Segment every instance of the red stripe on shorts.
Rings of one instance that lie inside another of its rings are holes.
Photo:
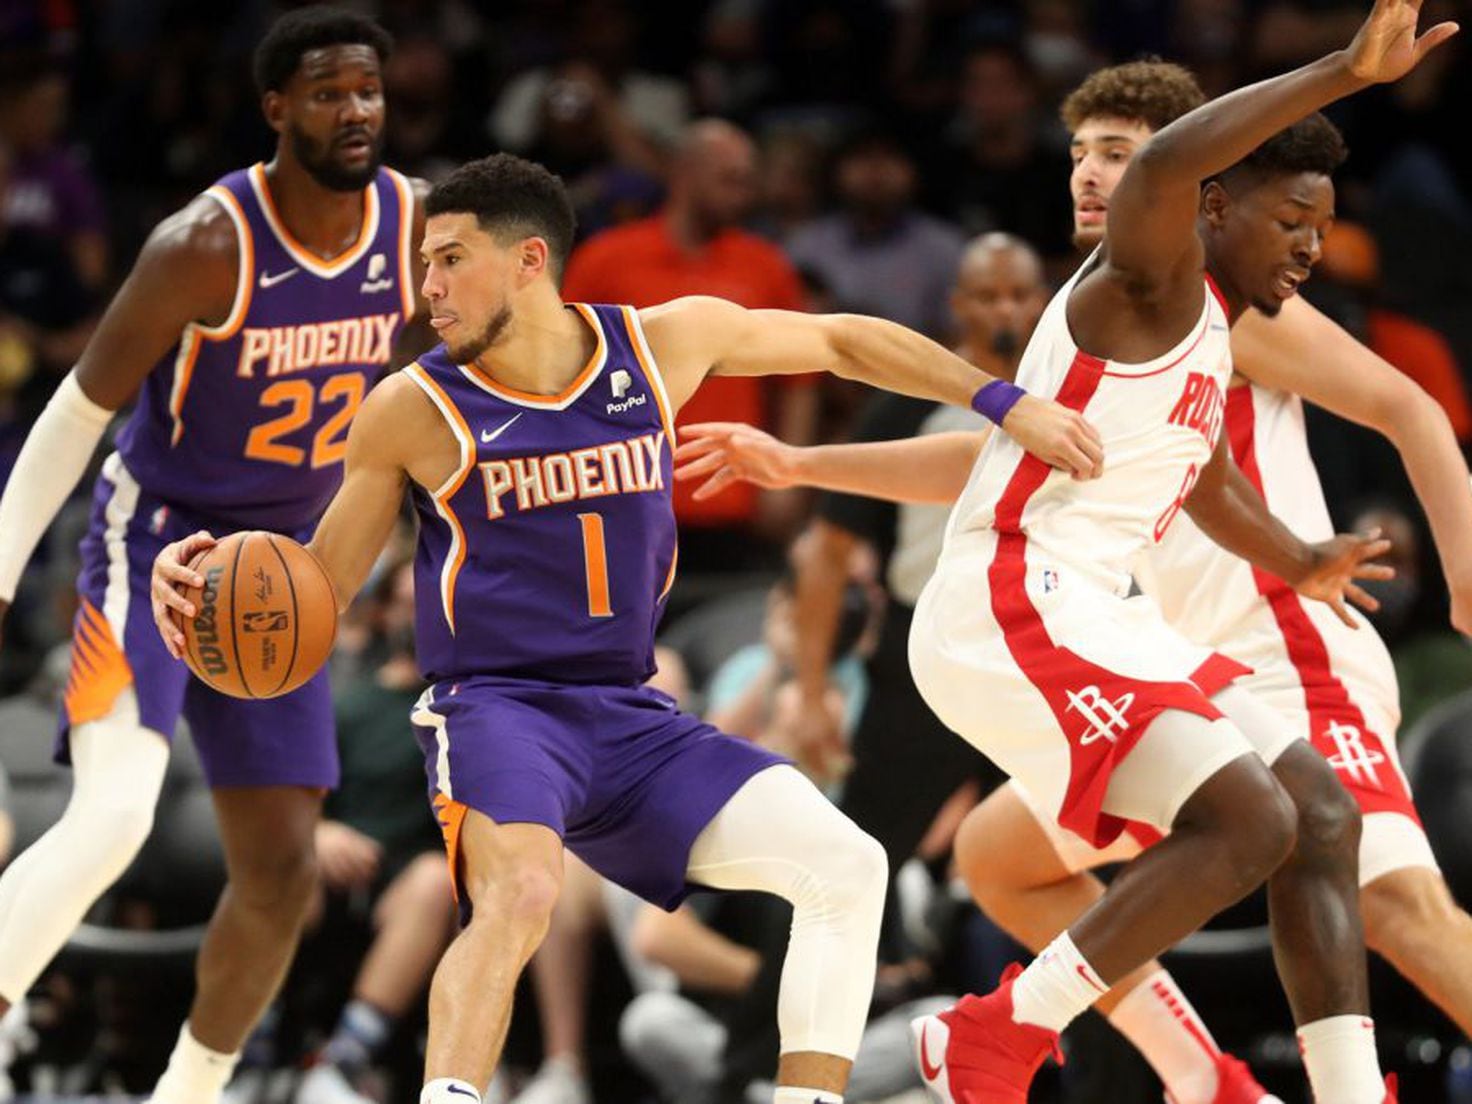
[[[1014,661],[1048,704],[1070,747],[1070,776],[1058,822],[1099,849],[1112,843],[1126,827],[1126,822],[1101,810],[1111,774],[1161,711],[1174,708],[1216,720],[1222,715],[1207,698],[1250,669],[1225,657],[1213,656],[1185,682],[1149,682],[1118,675],[1055,643],[1025,590],[1027,539],[1021,525],[1025,507],[1052,469],[1033,455],[1025,454],[999,499],[994,522],[999,542],[988,572],[992,609]],[[1060,404],[1082,412],[1104,377],[1104,362],[1081,351],[1076,354],[1056,399]],[[1100,709],[1117,710],[1117,719],[1104,732],[1094,723]]]
[[[1334,673],[1325,640],[1309,616],[1296,592],[1280,579],[1254,566],[1252,570],[1255,587],[1269,605],[1304,692],[1313,746],[1328,758],[1363,812],[1397,812],[1421,823],[1412,800],[1382,736],[1372,730],[1340,678]],[[1255,410],[1251,386],[1239,386],[1228,391],[1226,425],[1232,455],[1249,482],[1266,497],[1255,448]]]

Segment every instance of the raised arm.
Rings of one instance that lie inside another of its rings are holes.
[[[25,567],[42,535],[83,475],[113,413],[136,393],[142,381],[192,322],[215,326],[228,320],[236,293],[238,249],[232,222],[216,200],[202,196],[157,227],[144,246],[130,274],[108,308],[72,372],[67,375],[29,433],[0,501],[0,619],[4,616]]]
[[[1136,154],[1111,197],[1105,248],[1108,267],[1139,293],[1150,298],[1189,272],[1192,281],[1200,267],[1202,249],[1194,231],[1201,182],[1238,162],[1274,134],[1332,102],[1374,83],[1393,81],[1407,73],[1430,51],[1456,33],[1456,24],[1443,23],[1416,37],[1421,0],[1379,0],[1349,46],[1293,71],[1234,91],[1193,111],[1160,130]]]
[[[674,404],[679,407],[708,375],[760,375],[804,373],[819,370],[890,391],[960,406],[974,405],[989,384],[1010,388],[924,336],[888,321],[860,315],[814,315],[783,311],[750,311],[721,299],[691,296],[640,312],[652,350],[661,367]],[[1076,411],[1019,391],[1005,410],[994,411],[994,420],[1022,446],[1050,464],[1086,479],[1102,471],[1103,454],[1098,435]]]
[[[698,423],[681,427],[682,442],[675,453],[677,480],[704,479],[692,497],[705,499],[742,480],[767,489],[808,487],[902,503],[953,504],[960,495],[990,431],[934,433],[895,441],[875,441],[804,447],[793,446],[745,423]]]
[[[1359,627],[1343,605],[1345,598],[1368,610],[1378,609],[1378,603],[1355,583],[1355,579],[1393,577],[1393,568],[1369,562],[1389,550],[1391,544],[1374,532],[1364,535],[1347,535],[1312,544],[1300,539],[1269,511],[1264,500],[1229,457],[1223,437],[1185,504],[1186,512],[1208,537],[1230,552],[1284,581],[1301,594],[1326,602],[1349,627]]]
[[[1461,632],[1472,635],[1472,496],[1468,468],[1444,410],[1417,384],[1299,297],[1289,300],[1276,320],[1248,311],[1232,330],[1234,365],[1244,376],[1264,386],[1293,393],[1342,417],[1379,432],[1396,446],[1420,503],[1428,518],[1451,596],[1451,622]]]

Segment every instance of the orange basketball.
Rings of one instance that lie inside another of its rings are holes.
[[[191,620],[172,610],[172,616],[186,638],[185,659],[191,670],[208,685],[222,693],[239,698],[272,698],[296,689],[312,677],[328,659],[336,635],[337,613],[334,590],[323,566],[305,547],[288,537],[260,531],[245,531],[230,535],[197,556],[189,566],[205,577],[204,588],[183,590],[198,612]]]

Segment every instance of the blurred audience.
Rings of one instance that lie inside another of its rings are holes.
[[[744,131],[726,122],[705,119],[690,126],[678,145],[671,169],[668,202],[656,215],[594,236],[572,254],[562,289],[567,300],[628,303],[641,308],[685,295],[714,295],[754,308],[802,310],[805,299],[795,271],[780,249],[741,227],[757,200],[758,169],[756,145]],[[683,569],[734,567],[762,552],[761,538],[774,542],[790,534],[800,520],[802,496],[762,494],[749,487],[739,487],[704,501],[695,501],[682,487],[676,490],[676,511],[681,522]],[[817,394],[810,379],[726,377],[708,380],[682,410],[677,424],[706,420],[742,421],[765,428],[795,444],[812,442],[817,414]]]

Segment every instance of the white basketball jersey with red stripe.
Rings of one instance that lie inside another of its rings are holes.
[[[1028,457],[1013,439],[1002,432],[991,435],[952,514],[947,544],[965,533],[988,529],[1025,532],[1031,558],[1055,558],[1121,596],[1128,592],[1135,559],[1168,532],[1213,450],[1223,422],[1226,388],[1232,373],[1228,319],[1222,303],[1208,285],[1199,319],[1178,346],[1151,362],[1124,365],[1103,361],[1077,348],[1065,320],[1068,296],[1087,264],[1055,296],[1043,314],[1021,361],[1016,382],[1030,392],[1081,410],[1103,439],[1106,460],[1102,477],[1081,483]]]
[[[1325,604],[1301,598],[1285,584],[1219,548],[1187,518],[1181,518],[1135,573],[1141,588],[1157,601],[1169,622],[1193,640],[1214,647],[1254,669],[1242,682],[1258,698],[1301,725],[1301,734],[1327,756],[1366,814],[1383,811],[1416,817],[1395,753],[1394,736],[1399,720],[1398,691],[1392,660],[1375,630],[1356,612],[1357,630],[1344,625]],[[1335,534],[1308,446],[1301,400],[1296,396],[1248,384],[1228,391],[1226,425],[1233,459],[1264,496],[1270,510],[1303,539],[1318,542]]]
[[[1082,412],[1102,437],[1106,460],[1102,477],[1081,483],[1030,455],[1003,433],[991,435],[953,512],[939,564],[917,607],[911,635],[911,665],[917,686],[938,717],[1013,775],[1063,825],[1099,847],[1111,841],[1123,827],[1122,816],[1167,827],[1174,810],[1163,805],[1147,814],[1108,805],[1110,777],[1163,710],[1179,710],[1212,719],[1222,716],[1209,698],[1246,669],[1172,629],[1149,598],[1128,598],[1135,562],[1170,529],[1220,437],[1232,368],[1226,308],[1208,282],[1196,323],[1174,348],[1147,363],[1123,364],[1098,359],[1075,346],[1065,314],[1077,273],[1048,305],[1021,361],[1017,382],[1031,392]],[[1192,777],[1171,776],[1176,766],[1164,763],[1159,787],[1186,795],[1209,771],[1247,748],[1239,743],[1218,748],[1220,760],[1191,762]]]

